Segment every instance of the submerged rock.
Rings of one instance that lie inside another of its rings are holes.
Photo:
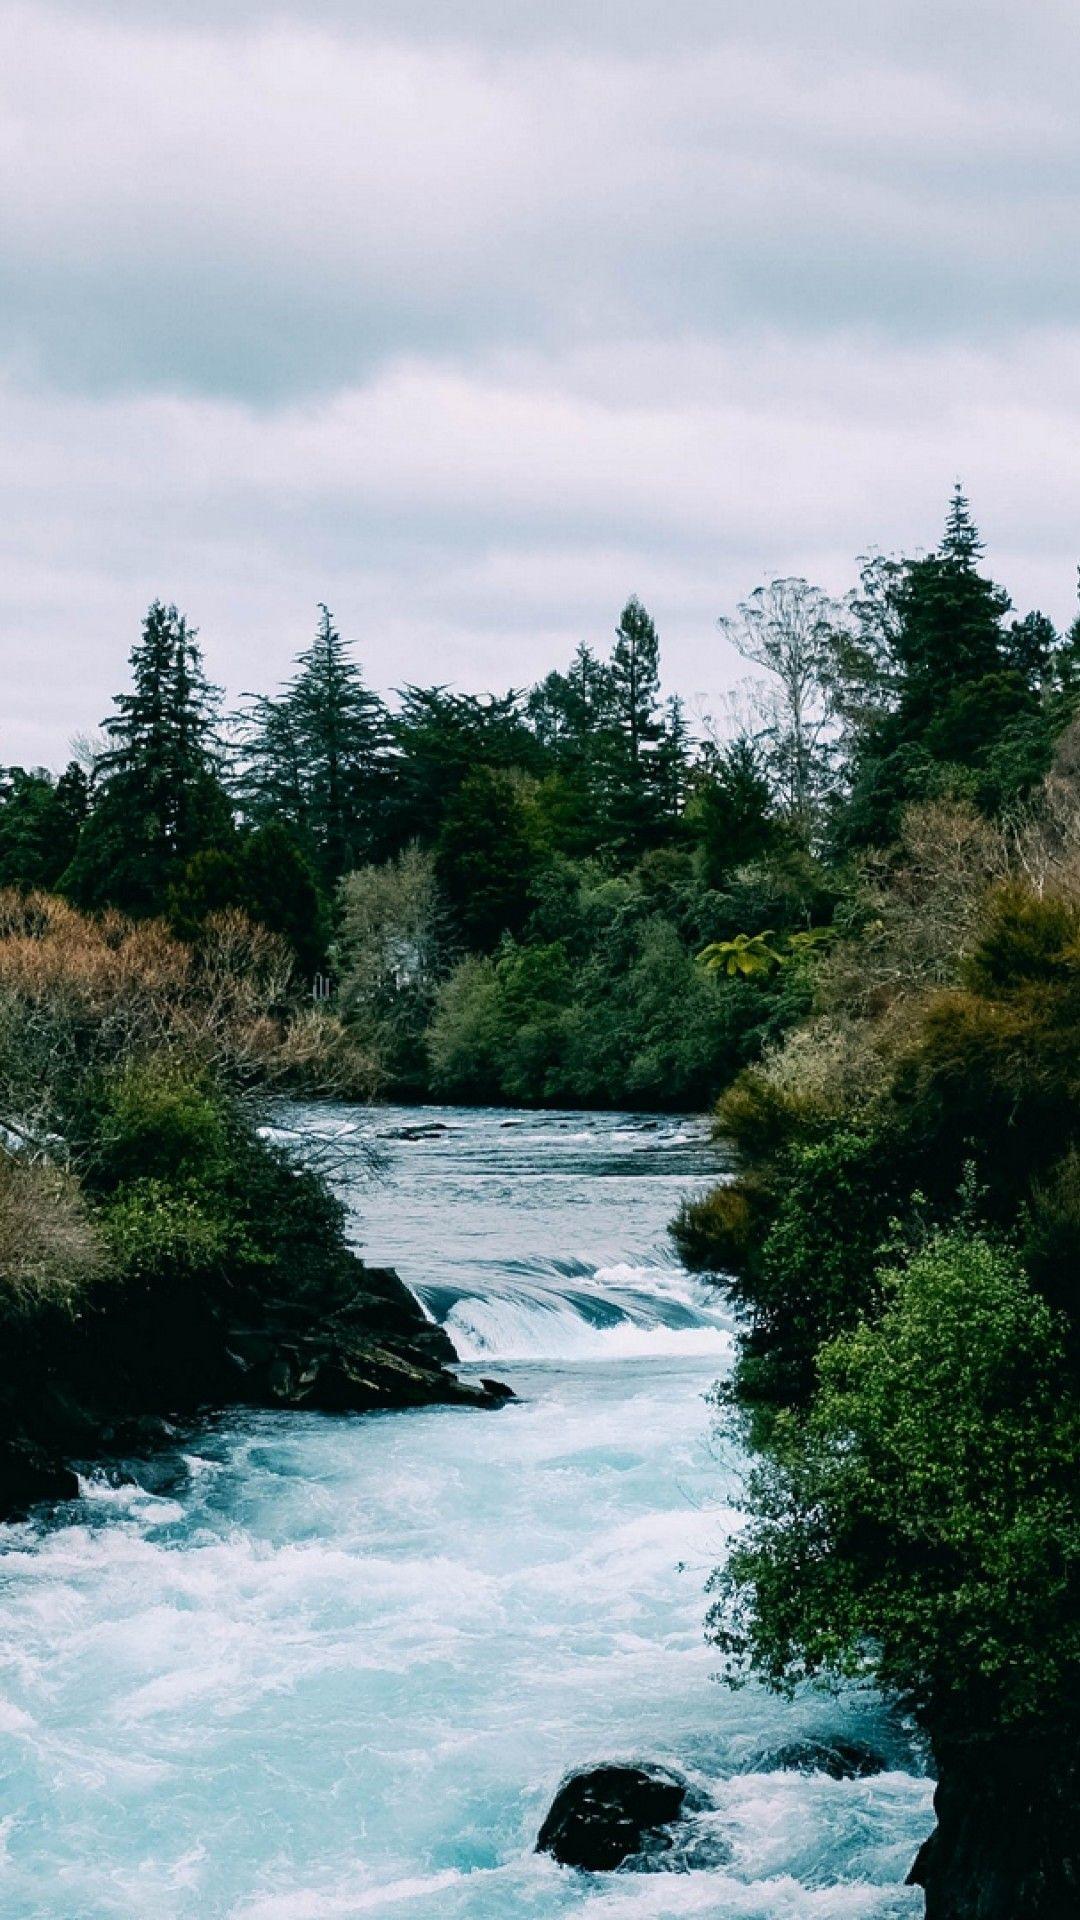
[[[885,1770],[887,1764],[883,1756],[859,1743],[844,1740],[826,1741],[804,1739],[773,1749],[756,1761],[750,1770],[757,1772],[794,1771],[806,1774],[820,1771],[837,1780],[870,1777]]]
[[[561,1784],[539,1832],[535,1850],[549,1853],[562,1865],[593,1872],[612,1871],[630,1860],[670,1850],[674,1838],[667,1828],[681,1816],[689,1790],[687,1781],[659,1766],[603,1765],[574,1771]]]

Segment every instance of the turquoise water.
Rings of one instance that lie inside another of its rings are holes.
[[[520,1400],[500,1411],[434,1410],[361,1419],[278,1414],[227,1419],[196,1434],[165,1477],[159,1462],[133,1487],[90,1482],[66,1525],[2,1528],[0,1567],[0,1916],[27,1920],[512,1920],[513,1915],[638,1920],[690,1915],[765,1920],[880,1920],[921,1910],[901,1880],[930,1823],[930,1793],[904,1735],[873,1702],[808,1697],[793,1704],[717,1686],[702,1631],[704,1579],[732,1530],[741,1461],[713,1445],[704,1391],[731,1363],[731,1324],[721,1295],[678,1269],[663,1230],[681,1195],[704,1182],[716,1165],[698,1123],[610,1116],[382,1110],[364,1123],[382,1144],[383,1173],[347,1177],[358,1237],[371,1259],[394,1264],[454,1337],[467,1365],[510,1381]],[[671,1762],[699,1780],[712,1800],[681,1871],[591,1878],[563,1871],[531,1852],[537,1827],[563,1770],[588,1761],[639,1756]],[[890,1757],[890,1771],[862,1782],[754,1771],[763,1750],[806,1733],[867,1737]],[[307,1133],[348,1130],[353,1116],[322,1111],[298,1116]],[[424,1140],[394,1137],[427,1121],[447,1130]]]

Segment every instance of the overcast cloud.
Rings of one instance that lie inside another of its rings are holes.
[[[1019,602],[1071,618],[1080,534],[1080,138],[1076,17],[1072,6],[702,3],[510,6],[490,0],[323,0],[82,0],[68,6],[0,3],[0,639],[6,662],[0,760],[63,760],[70,736],[102,717],[149,598],[175,598],[201,627],[211,671],[234,691],[279,680],[326,599],[382,689],[412,678],[520,685],[589,637],[605,645],[625,595],[638,591],[658,617],[669,685],[713,705],[739,670],[715,632],[715,617],[772,572],[797,570],[840,590],[860,549],[931,544],[954,477],[963,475],[1001,576]]]

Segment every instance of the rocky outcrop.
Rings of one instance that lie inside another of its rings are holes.
[[[329,1412],[362,1412],[437,1404],[493,1405],[510,1393],[491,1382],[463,1380],[449,1370],[457,1355],[445,1331],[426,1319],[415,1298],[392,1270],[364,1268],[363,1282],[312,1319],[309,1302],[278,1298],[261,1301],[257,1324],[229,1326],[226,1337],[227,1352],[237,1371],[235,1398],[261,1406],[285,1406]]]
[[[173,1435],[165,1419],[187,1419],[203,1410],[236,1405],[348,1413],[447,1405],[495,1407],[513,1395],[495,1381],[462,1379],[452,1368],[457,1355],[446,1333],[427,1319],[415,1297],[393,1271],[368,1267],[351,1256],[328,1271],[319,1284],[291,1294],[225,1290],[213,1298],[138,1296],[76,1324],[56,1325],[9,1370],[0,1392],[0,1520],[21,1517],[31,1506],[75,1497],[79,1484],[71,1463],[168,1444]]]
[[[666,1851],[674,1845],[671,1825],[681,1817],[689,1790],[687,1782],[666,1769],[650,1765],[603,1765],[574,1771],[563,1780],[540,1830],[535,1850],[548,1853],[562,1865],[590,1872],[606,1872]]]
[[[939,1775],[934,1804],[938,1824],[918,1854],[908,1880],[926,1891],[926,1920],[1075,1920],[1080,1913],[1080,1734],[1061,1730],[1029,1740],[1006,1735],[962,1743],[934,1743]]]

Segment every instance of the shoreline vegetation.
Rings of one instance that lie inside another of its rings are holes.
[[[368,688],[326,609],[288,687],[225,717],[193,632],[177,609],[154,603],[99,747],[61,774],[7,768],[0,793],[0,1418],[7,1507],[63,1492],[67,1460],[130,1443],[131,1421],[219,1401],[340,1407],[499,1397],[446,1371],[453,1354],[400,1283],[355,1259],[327,1179],[274,1144],[266,1104],[277,1093],[573,1107],[716,1109],[718,1134],[738,1152],[734,1178],[683,1207],[672,1229],[686,1263],[728,1287],[742,1317],[737,1368],[716,1412],[753,1450],[745,1532],[712,1583],[709,1629],[733,1685],[751,1675],[782,1691],[812,1680],[863,1680],[905,1703],[931,1741],[938,1767],[937,1828],[913,1867],[934,1920],[1064,1920],[1080,1907],[1080,627],[1060,634],[1039,611],[1020,616],[984,570],[981,540],[959,488],[935,553],[865,560],[843,601],[790,578],[757,590],[724,627],[756,674],[721,729],[660,696],[659,637],[644,606],[628,601],[607,659],[585,647],[533,689],[486,697],[408,686],[392,711]]]
[[[321,1170],[286,1151],[267,1125],[270,1095],[312,1082],[330,1091],[348,1074],[348,1042],[323,1032],[321,1082],[307,1014],[287,1001],[290,961],[281,941],[233,913],[208,920],[197,953],[155,921],[136,923],[112,911],[91,918],[53,896],[0,894],[0,1330],[0,1518],[16,1517],[37,1501],[66,1499],[79,1491],[73,1463],[151,1449],[202,1408],[230,1405],[358,1411],[437,1403],[497,1405],[499,1389],[458,1379],[452,1345],[395,1274],[367,1266],[348,1247],[343,1211]]]

